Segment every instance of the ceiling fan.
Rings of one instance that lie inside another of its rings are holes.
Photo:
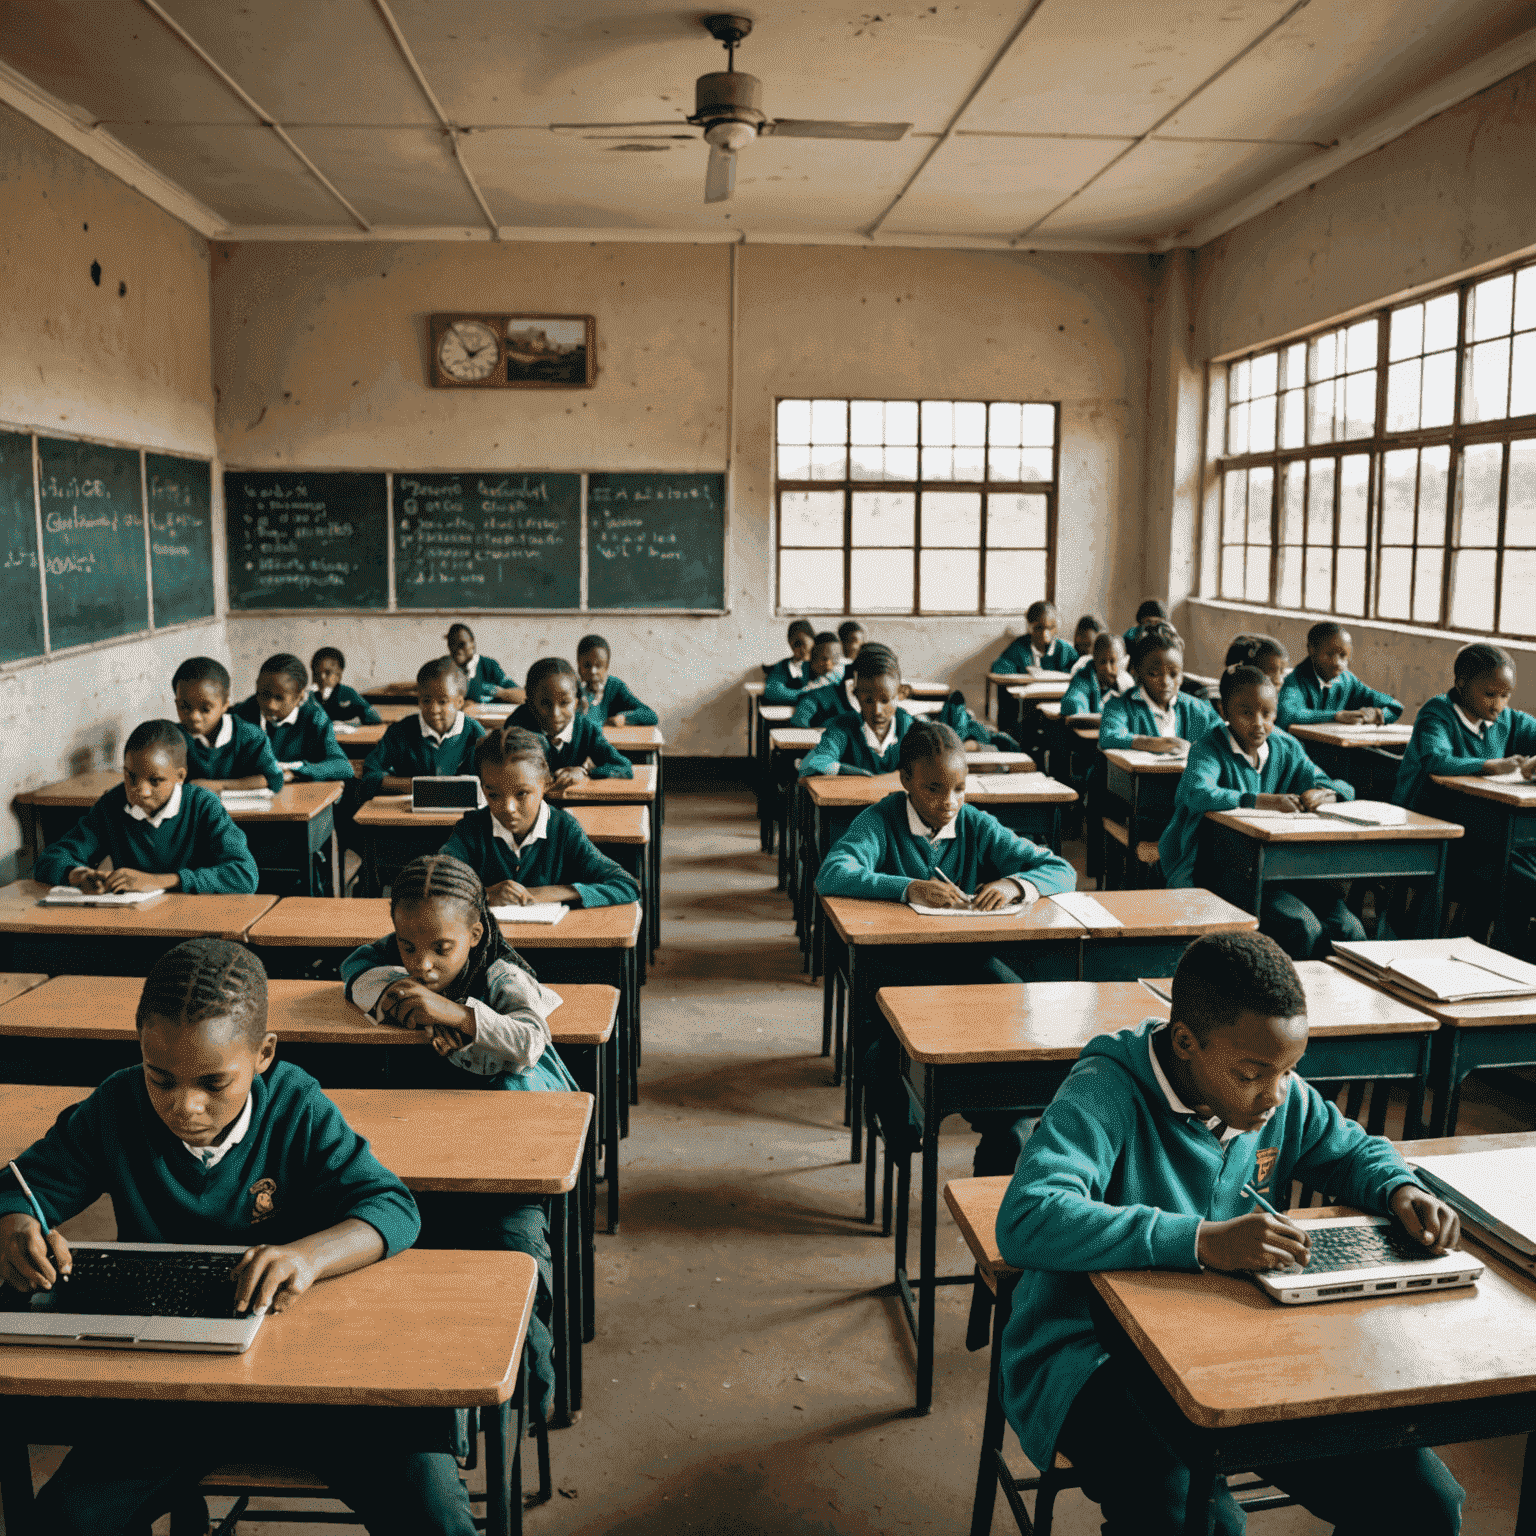
[[[900,140],[912,124],[794,119],[769,120],[761,108],[762,84],[756,77],[734,70],[734,50],[752,32],[752,19],[734,14],[715,14],[703,18],[702,25],[727,49],[728,70],[702,75],[696,82],[696,111],[685,121],[701,129],[711,151],[706,171],[704,200],[707,204],[729,200],[734,190],[737,152],[760,136],[849,140],[890,141]],[[551,125],[557,129],[616,129],[677,128],[676,119],[659,122],[565,124]]]

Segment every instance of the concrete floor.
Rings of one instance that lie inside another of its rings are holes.
[[[664,1536],[687,1530],[742,1536],[870,1536],[875,1533],[952,1536],[968,1527],[985,1391],[986,1356],[964,1351],[967,1287],[940,1289],[935,1411],[911,1418],[913,1348],[891,1291],[891,1245],[862,1223],[862,1172],[848,1163],[839,1092],[818,1052],[821,991],[802,976],[786,898],[775,890],[775,862],[760,853],[751,803],[745,795],[675,794],[668,802],[663,884],[663,948],[646,990],[642,1099],[624,1147],[623,1232],[597,1238],[598,1338],[586,1351],[586,1408],[580,1424],[551,1437],[558,1496],[526,1517],[532,1536]],[[1470,1494],[1464,1531],[1483,1536],[1512,1532],[1522,1443],[1512,1438],[1444,1453]],[[1528,1128],[1529,1108],[1475,1087],[1462,1111],[1464,1131]],[[1299,1536],[1328,1529],[1300,1510],[1258,1515],[1251,1528],[1264,1536]],[[1098,1531],[1097,1507],[1071,1492],[1057,1505],[1060,1536]],[[946,1129],[941,1162],[945,1178],[968,1175],[973,1137]],[[968,1254],[941,1206],[940,1271],[968,1270]],[[255,1522],[242,1528],[296,1536],[305,1526]],[[1014,1529],[1000,1500],[993,1533]]]

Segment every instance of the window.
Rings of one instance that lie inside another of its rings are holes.
[[[1282,608],[1536,638],[1536,263],[1448,289],[1238,360],[1212,372],[1212,431],[1220,437],[1215,463],[1220,501],[1219,535],[1205,586],[1224,598]]]
[[[917,400],[783,399],[777,408],[778,604],[781,611],[916,614],[1013,612],[1052,595],[1059,411],[1054,403]]]

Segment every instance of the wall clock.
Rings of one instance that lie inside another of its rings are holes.
[[[431,318],[431,382],[434,387],[455,388],[505,388],[505,321],[500,316],[452,314],[433,314]]]

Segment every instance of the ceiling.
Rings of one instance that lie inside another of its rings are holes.
[[[757,0],[740,8],[756,22],[736,65],[762,80],[769,117],[911,122],[911,131],[894,143],[764,137],[742,149],[733,200],[702,202],[707,147],[688,123],[695,77],[725,65],[697,10],[649,0],[0,0],[0,95],[207,235],[239,239],[478,238],[732,239],[1117,250],[1196,245],[1536,59],[1536,9],[1526,0],[949,0],[880,8],[877,0]],[[641,129],[565,126],[659,122]]]

